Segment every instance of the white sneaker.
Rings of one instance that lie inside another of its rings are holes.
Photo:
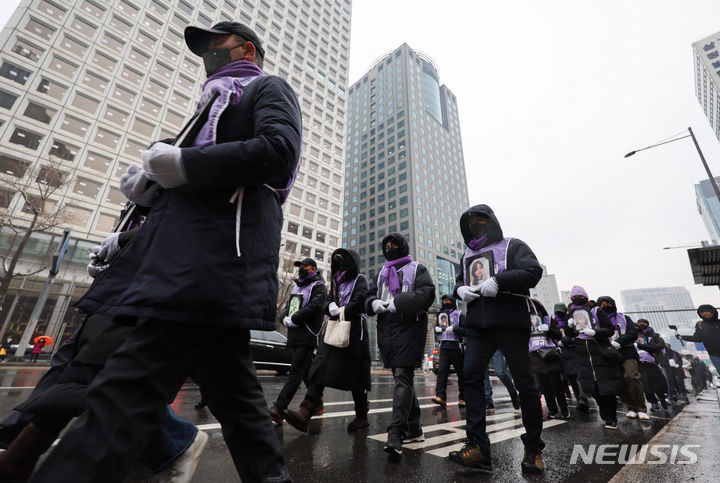
[[[189,483],[199,463],[199,458],[205,447],[209,439],[208,434],[203,431],[198,431],[192,444],[188,447],[186,451],[177,457],[170,465],[170,466],[158,474],[160,483]]]
[[[630,419],[634,419],[638,418],[638,413],[637,413],[634,411],[629,411],[626,413],[626,417]]]
[[[637,414],[639,420],[645,422],[650,422],[650,418],[648,414],[643,412],[639,412],[638,415]]]

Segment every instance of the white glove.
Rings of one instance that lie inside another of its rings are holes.
[[[331,316],[335,316],[339,315],[341,311],[337,304],[333,302],[331,302],[328,307],[328,311]]]
[[[289,316],[285,316],[283,320],[283,325],[286,327],[290,328],[294,328],[299,327],[291,320],[293,319]]]
[[[492,277],[483,282],[480,287],[480,292],[482,296],[487,297],[494,297],[497,295],[499,288],[496,279]]]
[[[581,332],[586,335],[589,336],[595,336],[596,333],[594,329],[588,328],[586,328],[581,331]]]
[[[462,286],[457,289],[458,296],[465,302],[469,303],[479,298],[481,296],[468,286]]]
[[[570,327],[576,327],[577,325],[577,323],[574,318],[570,318],[569,320],[568,318],[567,325]]]
[[[110,234],[98,245],[91,248],[91,254],[88,256],[94,261],[100,261],[104,263],[109,263],[116,254],[121,250],[118,242],[119,234],[115,232]]]
[[[452,325],[450,325],[446,328],[446,332],[449,333],[453,333],[454,331],[454,329]]]
[[[373,311],[377,314],[381,314],[387,312],[388,310],[383,301],[379,299],[377,299],[372,302],[371,306]]]
[[[612,342],[611,340],[611,344],[614,348],[619,350],[621,346],[619,343],[613,340]]]
[[[679,367],[677,363],[673,360],[672,359],[669,361],[669,365],[674,368],[678,368]]]
[[[440,333],[444,330],[439,326],[436,326],[435,328],[435,332],[439,334]]]
[[[543,324],[538,326],[538,331],[541,332],[546,332],[549,330],[549,326],[545,324]]]
[[[105,270],[108,267],[105,265],[96,265],[93,261],[87,265],[87,271],[90,276],[94,278]]]
[[[141,206],[148,207],[152,205],[157,195],[162,188],[159,184],[153,182],[147,177],[145,172],[137,165],[131,165],[125,174],[120,178],[120,191],[130,200]]]
[[[162,142],[157,142],[148,150],[142,152],[143,167],[148,179],[155,181],[167,189],[174,188],[184,185],[188,182],[182,160],[182,149]]]
[[[397,310],[394,303],[394,299],[392,300],[391,300],[387,307],[387,310],[391,313],[396,313],[397,311]]]

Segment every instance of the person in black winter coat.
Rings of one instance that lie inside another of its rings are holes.
[[[542,410],[539,391],[532,377],[528,348],[530,333],[529,289],[536,286],[542,276],[542,269],[532,250],[519,239],[505,238],[495,214],[488,205],[477,205],[468,209],[460,218],[460,227],[467,249],[463,257],[460,271],[456,279],[455,294],[467,304],[465,340],[466,346],[464,373],[467,410],[467,443],[460,451],[450,452],[449,459],[461,465],[487,472],[492,471],[489,439],[486,430],[486,410],[484,388],[485,374],[489,361],[497,349],[502,350],[519,393],[523,424],[527,434],[521,435],[526,451],[521,464],[523,472],[543,472]],[[482,266],[482,276],[478,277],[480,270],[477,266]]]
[[[463,372],[464,358],[461,344],[464,335],[465,315],[456,307],[455,300],[452,295],[447,294],[442,296],[442,308],[436,319],[435,332],[439,341],[439,365],[436,383],[436,395],[432,401],[444,408],[447,404],[447,384],[451,364],[455,369],[458,379],[459,398],[458,407],[465,407],[464,396],[464,381]]]
[[[316,262],[309,257],[299,261],[294,262],[294,266],[299,267],[299,272],[286,307],[279,317],[283,324],[288,330],[287,346],[293,349],[292,359],[287,381],[281,390],[274,405],[270,409],[271,419],[280,425],[286,417],[285,412],[302,381],[309,388],[308,374],[313,358],[314,352],[319,343],[320,334],[324,318],[324,312],[327,295],[327,289],[323,278],[317,271]],[[318,401],[316,409],[319,413],[322,409],[322,401]]]
[[[604,427],[608,429],[617,429],[617,397],[620,393],[622,384],[619,370],[621,357],[617,349],[611,345],[610,340],[615,331],[613,324],[605,312],[597,307],[590,308],[587,304],[587,297],[577,296],[572,299],[573,303],[568,310],[568,327],[565,331],[568,337],[575,339],[575,353],[579,367],[578,376],[579,383],[584,393],[593,396],[598,404],[601,418],[604,422]]]
[[[277,482],[290,480],[249,350],[250,329],[272,330],[276,327],[277,274],[283,218],[281,210],[298,170],[302,144],[302,113],[294,92],[284,79],[261,72],[264,50],[255,32],[236,22],[221,22],[210,29],[188,26],[184,35],[191,52],[204,58],[207,75],[198,112],[205,112],[204,104],[211,103],[209,114],[183,148],[158,142],[142,154],[143,169],[127,173],[121,180],[121,190],[130,199],[137,202],[146,192],[159,185],[156,196],[144,200],[150,208],[145,224],[77,304],[81,310],[110,316],[136,326],[95,379],[88,391],[87,409],[35,473],[33,481],[121,482],[172,400],[192,370],[212,413],[219,420],[237,471],[243,481],[273,480]],[[233,343],[233,350],[217,351],[217,340]]]
[[[328,387],[351,392],[355,406],[355,418],[348,426],[348,432],[367,428],[369,424],[367,417],[369,406],[367,392],[371,390],[369,342],[365,310],[365,306],[369,285],[366,277],[359,272],[360,261],[357,253],[351,250],[340,248],[334,251],[331,257],[331,279],[330,290],[323,308],[324,313],[330,316],[330,320],[337,320],[342,312],[343,320],[350,321],[349,343],[347,347],[336,347],[328,344],[321,338],[317,354],[313,360],[309,373],[310,384],[298,411],[287,410],[287,422],[300,431],[307,431],[309,421],[321,405],[324,388]]]
[[[557,347],[557,343],[562,337],[562,333],[555,320],[548,316],[544,315],[544,310],[540,313],[531,315],[531,332],[529,344],[529,352],[532,372],[543,395],[548,409],[548,419],[566,419],[570,418],[565,392],[566,384],[562,382],[563,364],[561,354]],[[538,302],[534,302],[535,306],[542,307]]]
[[[638,329],[638,335],[636,346],[640,360],[643,384],[646,400],[651,403],[651,411],[656,412],[660,411],[660,405],[663,409],[667,409],[668,405],[666,399],[668,391],[668,386],[666,378],[661,369],[663,360],[667,363],[667,359],[664,355],[665,343],[661,336],[650,327],[648,319],[638,319],[636,325]]]
[[[682,340],[694,342],[702,342],[710,357],[712,363],[720,375],[720,322],[718,319],[718,311],[711,305],[706,304],[698,306],[697,314],[701,317],[701,321],[697,322],[695,328],[695,333],[691,336],[679,336]]]
[[[401,457],[403,442],[423,441],[424,437],[420,421],[420,409],[414,387],[414,371],[421,366],[428,327],[427,311],[435,299],[435,285],[426,267],[411,258],[407,241],[400,233],[391,233],[383,238],[381,246],[386,261],[376,280],[372,281],[366,302],[366,310],[369,315],[377,315],[377,340],[384,366],[392,370],[395,383],[393,395],[393,408],[385,450],[393,462]]]
[[[632,419],[636,418],[643,422],[650,422],[646,406],[642,379],[639,362],[639,357],[635,345],[638,331],[632,319],[628,316],[617,311],[615,300],[608,296],[603,296],[598,298],[599,307],[608,315],[615,330],[614,334],[611,338],[611,343],[621,354],[621,366],[623,374],[623,384],[621,397],[627,408],[626,417]]]

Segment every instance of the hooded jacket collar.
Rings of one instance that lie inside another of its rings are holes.
[[[472,207],[464,212],[460,219],[460,228],[465,244],[469,247],[473,237],[468,226],[468,219],[471,214],[484,215],[488,217],[490,221],[490,229],[487,235],[488,237],[484,246],[486,247],[499,242],[503,239],[503,233],[500,225],[494,213],[490,207],[484,204],[480,204]]]

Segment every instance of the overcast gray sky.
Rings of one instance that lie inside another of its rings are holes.
[[[593,298],[609,294],[620,302],[620,289],[685,285],[696,303],[720,304],[720,290],[693,285],[686,249],[666,250],[662,247],[691,244],[709,238],[695,205],[694,184],[706,175],[689,138],[624,159],[625,152],[651,144],[692,125],[715,175],[720,175],[720,147],[694,95],[692,43],[720,30],[720,2],[713,0],[609,0],[400,1],[356,0],[353,5],[350,83],[359,78],[377,58],[404,43],[431,56],[438,66],[441,80],[458,98],[471,205],[483,202],[494,208],[507,235],[524,239],[558,280],[560,290],[581,283]],[[8,0],[0,13],[0,25],[4,25],[19,0]]]

